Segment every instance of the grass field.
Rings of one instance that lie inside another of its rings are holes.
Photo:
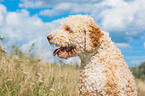
[[[57,65],[59,64],[52,64],[48,63],[46,64],[42,61],[39,59],[34,60],[28,57],[23,58],[19,58],[8,56],[2,53],[0,53],[0,92],[1,96],[79,96],[78,86],[79,68],[75,68],[72,66],[68,65],[62,66]],[[138,95],[141,96],[145,96],[145,83],[141,80],[137,79],[136,82],[138,89]]]

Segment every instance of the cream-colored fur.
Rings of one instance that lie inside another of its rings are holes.
[[[59,47],[61,48],[54,51],[54,55],[58,54],[58,57],[63,58],[67,58],[75,56],[79,56],[81,60],[80,72],[79,85],[80,95],[83,96],[137,96],[136,88],[134,78],[132,74],[128,68],[128,66],[124,60],[124,59],[120,51],[111,40],[110,36],[109,38],[109,33],[100,30],[100,29],[96,24],[94,20],[90,16],[84,15],[72,15],[74,16],[70,16],[67,18],[61,23],[59,28],[55,30],[53,30],[49,36],[49,40],[50,44],[53,44],[57,46],[61,46]]]

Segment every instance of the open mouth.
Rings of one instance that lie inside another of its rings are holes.
[[[55,50],[54,49],[53,55],[54,57],[57,53],[57,55],[66,54],[67,56],[71,56],[71,55],[75,54],[76,50],[75,51],[75,47],[61,47],[59,48]]]

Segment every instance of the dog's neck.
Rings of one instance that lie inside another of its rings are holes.
[[[97,47],[96,49],[90,52],[85,52],[79,56],[81,60],[81,67],[80,65],[81,69],[85,67],[87,63],[88,64],[91,60],[91,59],[94,55],[98,53],[97,51]]]
[[[109,37],[109,34],[102,31],[104,35],[103,35],[103,37],[101,38],[100,43],[94,50],[91,50],[91,51],[86,51],[86,52],[84,52],[82,54],[79,55],[80,59],[81,59],[81,66],[80,66],[82,70],[86,65],[90,63],[93,56],[94,56],[99,53],[99,50],[104,50],[103,46],[104,47],[104,43],[106,44],[106,47],[108,45],[110,46],[110,44],[109,43],[111,42],[111,39],[109,39],[110,37]],[[102,42],[102,41],[106,41],[106,42]],[[108,42],[107,41],[108,41]],[[107,42],[107,43],[106,43]]]

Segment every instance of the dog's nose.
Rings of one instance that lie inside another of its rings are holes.
[[[47,37],[48,40],[51,40],[52,38],[51,34],[50,36],[49,34]]]

